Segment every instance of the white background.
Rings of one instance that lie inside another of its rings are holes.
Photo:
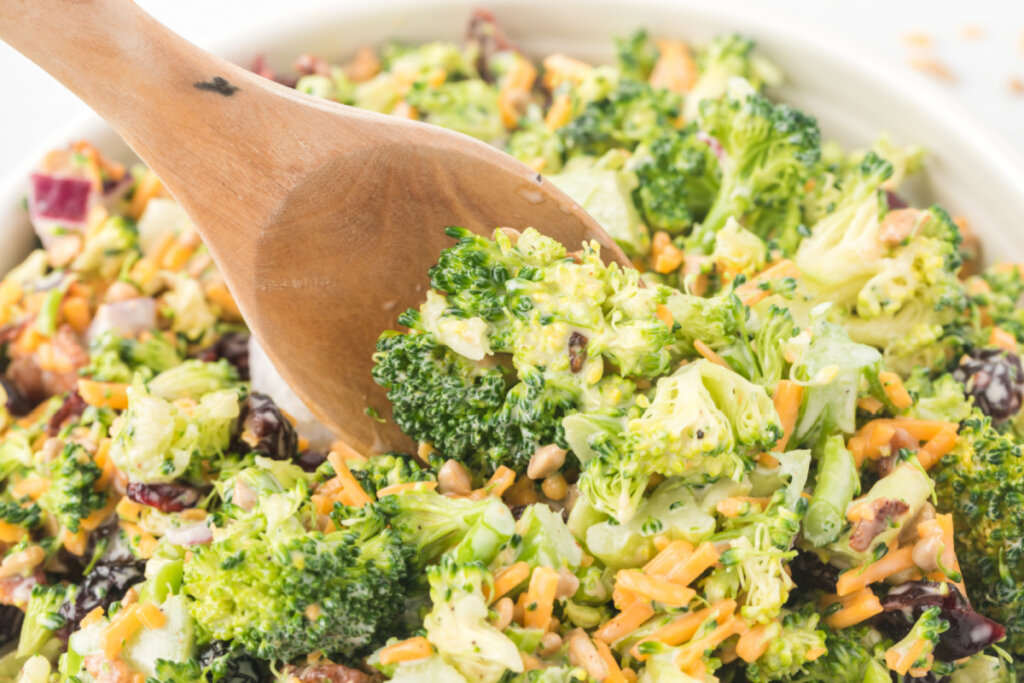
[[[759,0],[764,4],[777,6],[779,12],[820,26],[823,31],[844,34],[888,61],[909,78],[933,78],[914,71],[906,62],[916,54],[943,63],[956,78],[942,86],[977,111],[985,122],[1003,134],[1008,144],[1014,144],[1024,151],[1024,93],[1011,94],[1009,83],[1013,77],[1024,81],[1024,3],[1020,0],[974,0],[967,2],[948,0]],[[10,48],[0,42],[0,179],[38,149],[53,131],[85,110],[75,97]],[[213,47],[228,33],[244,32],[251,25],[262,25],[275,16],[284,16],[332,3],[373,0],[138,0],[139,4],[176,31],[203,47]],[[907,35],[924,33],[933,41],[930,49],[910,46]],[[971,31],[982,35],[969,38]]]

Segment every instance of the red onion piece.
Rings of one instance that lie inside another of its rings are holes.
[[[150,297],[138,297],[121,301],[100,305],[94,318],[87,332],[87,338],[91,342],[109,330],[115,330],[120,334],[126,336],[134,336],[144,331],[150,330],[156,326],[156,304],[154,299]]]

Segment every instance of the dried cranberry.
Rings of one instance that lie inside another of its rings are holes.
[[[198,500],[198,492],[193,488],[183,485],[171,483],[157,484],[129,483],[126,488],[126,495],[132,500],[138,503],[153,507],[165,512],[179,512],[195,504]]]
[[[205,362],[215,362],[221,359],[225,359],[237,369],[240,379],[247,382],[250,378],[249,353],[249,335],[241,332],[228,332],[220,337],[213,345],[201,350],[196,354],[196,358]]]
[[[111,603],[122,599],[132,586],[144,580],[145,562],[133,562],[113,564],[98,564],[85,578],[79,587],[74,603],[63,603],[58,612],[65,620],[65,626],[56,634],[65,639],[77,629],[82,619],[97,607],[108,608]]]
[[[816,553],[800,551],[788,566],[791,571],[794,582],[802,591],[816,589],[835,594],[839,573],[838,569],[822,561]]]
[[[307,449],[298,454],[295,463],[301,467],[305,472],[315,472],[326,460],[326,455],[317,451]]]
[[[16,416],[23,416],[28,414],[34,406],[16,384],[11,380],[7,378],[0,378],[0,395],[4,400],[4,405],[10,414]]]
[[[874,618],[874,625],[885,635],[898,641],[909,633],[913,625],[926,609],[938,606],[941,611],[940,617],[949,623],[949,629],[941,634],[933,655],[940,661],[953,661],[973,655],[1003,638],[1006,632],[1003,626],[975,612],[958,588],[952,584],[926,581],[911,581],[892,588],[881,601],[883,612]]]
[[[267,61],[265,55],[261,54],[255,57],[250,68],[253,73],[291,88],[295,86],[297,82],[297,78],[293,76],[282,76],[277,74],[273,68]]]
[[[153,507],[165,512],[179,512],[196,504],[199,499],[199,490],[183,484],[172,483],[146,484],[133,482],[128,484],[126,488],[127,497],[138,503]]]
[[[319,662],[319,663],[296,667],[290,667],[289,673],[303,683],[372,683],[376,678],[360,670],[331,662]]]
[[[965,385],[967,396],[973,396],[975,404],[987,415],[997,422],[1010,418],[1020,410],[1024,396],[1024,370],[1017,355],[1003,349],[980,349],[971,356],[967,356],[953,372],[953,376]]]
[[[492,83],[494,79],[490,63],[495,54],[504,51],[520,51],[508,38],[493,13],[488,10],[480,8],[474,11],[467,28],[466,42],[468,47],[475,48],[477,58],[475,66],[482,79]]]
[[[258,441],[248,445],[255,451],[266,457],[281,460],[293,460],[297,453],[298,437],[292,425],[269,396],[258,393],[252,393],[243,405],[240,419],[242,424],[243,434],[247,432]]]
[[[75,390],[66,395],[64,400],[60,407],[54,414],[49,421],[46,428],[47,435],[52,437],[57,435],[66,421],[76,418],[82,415],[87,405],[80,395]]]
[[[24,618],[24,613],[17,607],[10,605],[0,605],[0,648],[8,643],[18,639]]]
[[[887,208],[890,210],[896,210],[909,208],[909,204],[903,197],[892,191],[886,191]]]

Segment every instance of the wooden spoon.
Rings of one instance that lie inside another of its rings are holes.
[[[421,302],[428,286],[427,271],[451,240],[442,233],[446,225],[460,225],[487,235],[497,226],[532,227],[574,248],[585,240],[597,240],[606,258],[629,265],[617,246],[579,206],[528,167],[484,143],[438,127],[372,113],[306,96],[204,52],[164,27],[129,0],[0,0],[0,38],[44,68],[104,117],[154,171],[195,223],[254,334],[288,383],[327,426],[362,452],[410,448],[410,441],[389,421],[381,423],[367,416],[368,406],[390,418],[387,400],[371,378],[371,358],[379,332],[396,326],[398,313]]]

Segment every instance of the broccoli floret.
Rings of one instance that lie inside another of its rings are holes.
[[[856,406],[863,384],[876,380],[881,368],[881,355],[875,348],[853,342],[842,327],[819,320],[813,327],[811,341],[791,370],[792,379],[807,383],[791,444],[812,447],[819,453],[827,437],[838,432],[850,434],[856,430]]]
[[[682,97],[665,89],[655,88],[645,82],[622,78],[614,89],[604,97],[588,103],[579,115],[558,131],[569,156],[583,155],[600,156],[614,148],[624,148],[632,151],[639,143],[652,140],[662,131],[673,126],[680,115],[682,107]]]
[[[522,673],[524,666],[518,648],[508,637],[488,622],[489,612],[483,591],[483,585],[491,585],[493,579],[481,562],[460,563],[445,555],[439,564],[429,567],[427,571],[433,608],[424,621],[427,638],[437,649],[440,656],[469,680],[481,683],[497,683],[507,672]]]
[[[892,338],[884,346],[883,354],[887,368],[902,375],[907,375],[919,368],[927,369],[933,372],[945,372],[968,350],[974,335],[970,325],[963,324],[962,320],[957,319],[945,324],[922,322],[914,323],[904,335]]]
[[[444,659],[437,655],[429,657],[400,663],[395,669],[389,680],[393,683],[420,683],[425,680],[434,683],[467,683],[466,679],[457,669],[446,663]]]
[[[673,337],[674,327],[658,316],[659,306],[669,299],[670,289],[656,285],[644,286],[637,271],[604,265],[594,247],[585,247],[578,261],[566,258],[565,247],[529,228],[513,243],[507,234],[496,230],[493,242],[458,228],[448,230],[460,243],[444,252],[431,274],[433,287],[420,311],[407,313],[400,320],[411,328],[409,334],[385,333],[378,342],[374,379],[388,390],[397,424],[410,436],[428,442],[445,457],[458,459],[485,474],[503,464],[521,472],[536,449],[552,443],[563,444],[562,418],[582,408],[617,409],[634,399],[633,377],[653,378],[665,373],[682,354],[682,344]],[[607,363],[614,364],[617,373],[605,375]],[[506,357],[493,357],[501,353],[512,353],[510,368]]]
[[[819,133],[815,120],[787,105],[775,104],[752,90],[748,84],[735,82],[722,100],[704,100],[698,126],[721,145],[724,155],[720,162],[721,184],[714,202],[705,218],[688,240],[690,247],[706,253],[712,252],[715,234],[724,227],[730,217],[736,218],[749,230],[765,240],[774,242],[786,253],[794,252],[801,238],[798,231],[801,219],[801,199],[804,185],[819,154]]]
[[[793,541],[800,529],[801,512],[796,512],[783,505],[785,494],[780,491],[771,497],[765,512],[754,506],[744,513],[727,519],[723,530],[710,538],[713,543],[728,542],[729,547],[719,558],[720,568],[714,570],[701,584],[701,590],[708,601],[713,604],[722,599],[735,597],[741,606],[740,612],[744,618],[765,622],[777,616],[795,585],[784,567],[797,553],[792,548]]]
[[[726,224],[716,235],[714,250],[710,255],[710,259],[723,276],[735,277],[740,274],[749,277],[764,269],[767,259],[767,246],[758,236],[743,228],[738,221],[730,217]]]
[[[40,499],[40,505],[64,527],[73,533],[79,531],[81,521],[87,518],[92,512],[104,508],[108,499],[108,493],[104,490],[96,490],[95,485],[102,475],[102,470],[93,461],[88,451],[82,446],[76,443],[68,442],[60,455],[50,463],[51,483],[50,487]]]
[[[649,233],[634,205],[633,195],[638,189],[639,182],[637,174],[627,168],[623,168],[627,158],[621,150],[613,150],[599,158],[584,156],[573,158],[560,173],[549,175],[548,180],[578,203],[598,222],[630,258],[646,256],[650,248]]]
[[[134,222],[124,216],[112,216],[106,220],[97,232],[89,234],[81,251],[71,264],[72,269],[77,272],[94,272],[105,278],[116,277],[124,262],[133,254],[139,254],[138,232]]]
[[[627,427],[630,450],[649,472],[672,476],[683,476],[695,482],[711,481],[721,476],[737,477],[751,467],[745,456],[751,452],[768,449],[782,434],[773,404],[763,387],[750,383],[734,372],[703,359],[685,366],[672,375],[658,381],[651,403],[641,417],[630,421]]]
[[[156,661],[155,670],[158,679],[164,683],[192,683],[197,681],[210,680],[204,678],[204,671],[196,659],[191,658],[182,662],[177,662],[160,659]]]
[[[913,406],[908,411],[908,416],[920,419],[961,423],[971,415],[972,401],[965,393],[964,386],[949,374],[944,374],[932,379],[926,369],[918,368],[904,381],[904,385],[915,399]]]
[[[532,105],[527,108],[526,115],[520,119],[519,128],[510,135],[506,148],[508,153],[527,164],[539,172],[550,173],[558,173],[562,168],[565,151],[563,141],[560,135],[545,124],[539,107]]]
[[[447,552],[457,559],[467,561],[475,559],[488,562],[494,558],[504,543],[510,539],[515,531],[515,521],[509,509],[501,500],[491,497],[476,501],[465,498],[450,498],[429,490],[419,490],[386,497],[379,503],[387,512],[392,528],[406,547],[410,565],[414,569],[421,569]]]
[[[129,405],[119,430],[114,436],[110,453],[114,462],[133,482],[152,483],[170,482],[185,473],[194,458],[211,459],[223,454],[230,444],[233,429],[239,414],[238,394],[231,390],[214,391],[203,396],[190,414],[171,402],[149,394],[140,377],[136,376],[135,383],[128,391]]]
[[[414,439],[427,441],[447,457],[459,460],[466,460],[489,445],[488,434],[496,414],[501,410],[508,389],[505,373],[499,368],[484,368],[442,345],[429,333],[411,333],[386,332],[378,340],[373,373],[375,381],[387,390],[395,421],[401,430]]]
[[[457,79],[478,76],[474,62],[477,56],[473,50],[464,49],[453,43],[441,42],[434,42],[417,45],[391,41],[384,45],[381,50],[382,70],[393,72],[411,81],[416,76],[427,75],[441,69],[448,78]]]
[[[940,635],[949,628],[949,623],[941,618],[941,608],[937,606],[925,610],[905,637],[886,651],[885,656],[886,664],[893,670],[902,675],[912,668],[928,668],[931,663],[931,654],[939,640]],[[908,661],[908,657],[912,651],[917,652],[917,656],[912,660]],[[914,650],[918,643],[923,643],[925,647]]]
[[[584,466],[579,484],[581,492],[591,506],[623,523],[631,519],[643,495],[650,476],[656,474],[682,478],[689,483],[703,483],[723,477],[738,478],[753,467],[752,453],[767,449],[781,436],[781,428],[773,404],[763,387],[750,383],[738,374],[702,359],[682,367],[672,375],[659,380],[649,405],[640,416],[627,421],[624,431],[616,428],[615,420],[597,419],[590,422],[591,427],[574,436],[574,451],[582,455]]]
[[[419,466],[415,460],[409,455],[394,453],[389,453],[372,457],[364,461],[353,461],[348,463],[351,471],[363,488],[371,497],[375,496],[378,490],[393,485],[415,482],[430,481],[435,481],[433,474]]]
[[[693,345],[698,340],[717,351],[734,344],[746,325],[749,311],[731,290],[726,290],[710,297],[703,297],[672,291],[665,304],[678,327],[675,331],[675,335],[682,345],[683,352],[690,355],[697,355]]]
[[[904,333],[920,323],[943,324],[962,311],[967,303],[965,291],[957,275],[961,263],[959,230],[941,207],[934,206],[915,215],[915,225],[906,243],[889,249],[877,263],[877,272],[857,294],[856,312],[859,319],[848,324],[853,338],[883,347],[891,336]]]
[[[447,81],[438,87],[422,81],[414,83],[405,97],[406,102],[418,112],[424,121],[460,132],[488,143],[498,142],[506,133],[498,107],[498,91],[493,87],[479,78],[459,81]]]
[[[387,520],[375,503],[331,514],[339,529],[326,534],[315,529],[313,510],[306,499],[305,485],[291,491],[263,496],[254,510],[226,525],[210,545],[196,546],[184,569],[183,593],[191,597],[191,612],[199,627],[199,643],[232,639],[257,658],[285,661],[316,651],[351,657],[378,641],[402,609],[406,571],[404,548],[397,534],[387,528]]]
[[[797,252],[796,262],[804,274],[800,284],[813,299],[830,301],[837,305],[852,339],[887,349],[889,356],[905,368],[920,364],[922,358],[930,366],[947,352],[933,353],[927,346],[935,337],[935,330],[954,321],[967,305],[966,293],[957,276],[961,262],[959,230],[943,209],[935,207],[922,211],[907,209],[888,212],[879,187],[889,176],[893,167],[870,151],[850,174],[837,208],[816,222]]]
[[[625,78],[640,81],[648,80],[659,55],[659,51],[645,29],[639,29],[627,38],[614,38],[618,71]]]
[[[577,537],[585,541],[588,551],[609,567],[641,567],[657,553],[653,538],[658,536],[684,540],[695,545],[709,537],[715,531],[715,520],[695,499],[689,488],[678,480],[670,479],[660,485],[638,505],[635,514],[628,522],[621,523],[591,509],[585,497],[577,502],[569,518],[569,525]]]
[[[979,612],[1007,626],[1007,638],[1002,646],[1017,654],[1024,654],[1024,625],[1018,617],[1024,607],[1024,591],[1019,580],[1024,574],[1024,545],[1021,541],[1021,531],[1024,527],[1024,510],[1019,503],[1024,497],[1024,454],[1019,444],[1010,436],[1001,434],[991,425],[991,420],[975,408],[970,417],[963,422],[956,445],[933,472],[940,510],[952,512],[957,533],[958,556],[965,583],[971,587],[971,602]]]
[[[864,255],[877,254],[880,249],[878,216],[884,201],[878,188],[892,173],[892,164],[869,152],[860,164],[842,178],[837,204],[812,226],[810,235],[801,244],[795,258],[804,279],[812,281],[819,298],[844,303],[854,300],[857,294],[873,274],[873,264]]]
[[[633,194],[636,205],[651,228],[665,230],[672,234],[681,234],[695,223],[703,220],[714,200],[719,188],[718,162],[708,142],[698,136],[696,127],[692,125],[678,131],[666,130],[648,144],[637,149],[631,165],[635,170],[640,184]]]
[[[130,383],[136,372],[142,373],[144,379],[149,379],[153,373],[159,373],[179,365],[182,361],[182,350],[161,334],[152,335],[144,341],[123,337],[113,329],[102,334],[92,341],[89,350],[90,364],[81,370],[83,374],[99,381]]]
[[[734,34],[725,34],[714,38],[698,56],[698,65],[700,69],[700,76],[687,95],[684,113],[687,121],[692,120],[699,114],[700,104],[703,100],[717,99],[726,93],[730,80],[736,77],[746,79],[756,88],[760,88],[763,83],[771,84],[778,80],[777,68],[753,56],[754,43],[750,39]]]
[[[990,326],[996,326],[1014,335],[1019,342],[1024,341],[1024,310],[1017,305],[1024,297],[1024,276],[1019,268],[1005,265],[997,265],[989,268],[983,273],[970,279],[968,288],[971,293],[971,300],[974,308],[979,311],[983,311],[987,324],[980,324],[976,340],[977,345],[984,345],[990,333]]]
[[[522,472],[537,448],[558,439],[561,418],[576,402],[572,391],[564,391],[538,373],[531,373],[523,381],[509,388],[509,378],[501,367],[486,368],[437,343],[432,334],[412,332],[408,334],[385,333],[378,342],[373,373],[376,382],[387,389],[396,423],[409,437],[431,443],[444,456],[464,462],[487,474],[503,464]]]
[[[515,561],[526,561],[531,567],[542,566],[577,569],[582,561],[582,550],[560,515],[552,510],[545,504],[528,505],[516,523],[515,530],[516,535],[509,549],[514,558],[509,564]]]
[[[0,442],[0,481],[6,480],[12,474],[32,468],[34,462],[33,451],[30,444],[30,433],[14,426],[6,432]]]
[[[40,507],[37,503],[32,503],[25,505],[14,502],[0,501],[0,521],[10,524],[20,526],[27,530],[35,529],[42,521],[42,511]]]
[[[752,683],[767,683],[771,681],[790,680],[791,677],[800,673],[808,663],[813,661],[818,657],[808,658],[810,652],[825,648],[826,632],[818,627],[820,615],[814,605],[808,604],[798,611],[784,610],[779,621],[770,625],[766,634],[770,644],[762,655],[746,667],[746,677]]]
[[[887,160],[893,167],[893,174],[883,184],[883,189],[894,192],[902,185],[905,179],[919,172],[923,167],[925,149],[917,145],[895,145],[887,133],[883,133],[872,143],[870,151]]]
[[[45,643],[50,639],[54,632],[64,626],[65,618],[59,614],[60,607],[68,599],[68,589],[61,584],[47,585],[40,584],[33,588],[21,629],[16,657],[29,657],[38,653]]]
[[[566,424],[574,424],[572,447],[584,466],[578,484],[583,499],[594,509],[623,523],[629,522],[644,496],[650,477],[640,462],[629,454],[625,444],[623,421],[619,419],[578,414],[566,419]]]
[[[792,683],[819,683],[823,681],[829,681],[837,683],[886,683],[892,680],[890,673],[882,661],[882,654],[888,644],[877,631],[867,626],[862,625],[847,628],[837,631],[825,630],[825,646],[827,652],[819,658],[805,663],[800,671],[794,672],[782,680]]]
[[[786,345],[800,332],[788,309],[771,304],[752,320],[739,322],[736,337],[729,346],[718,349],[719,355],[729,363],[732,368],[745,378],[766,388],[769,392],[773,392],[788,365],[785,355]],[[750,328],[757,326],[751,334]]]
[[[252,466],[246,467],[234,474],[229,476],[222,472],[222,477],[215,482],[215,489],[225,503],[234,503],[234,497],[240,483],[259,496],[281,493],[292,489],[301,482],[309,486],[315,476],[306,472],[300,467],[288,461],[276,460],[256,455],[252,461]]]

